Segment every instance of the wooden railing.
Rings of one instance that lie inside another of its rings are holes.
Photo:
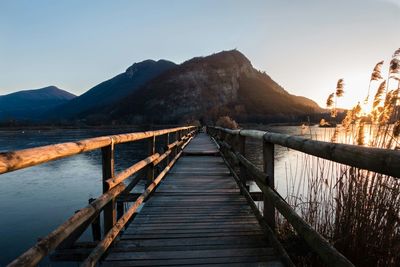
[[[102,158],[103,194],[96,199],[90,201],[89,205],[81,209],[47,236],[38,241],[35,245],[13,261],[7,266],[35,266],[47,255],[54,250],[71,248],[86,229],[92,224],[93,239],[99,241],[81,266],[94,266],[111,244],[132,216],[164,177],[182,153],[182,149],[193,137],[198,129],[193,126],[168,129],[107,136],[83,140],[9,152],[0,153],[0,174],[5,173],[35,165],[101,148]],[[114,146],[123,143],[133,142],[139,140],[148,140],[149,146],[147,157],[121,172],[115,175],[114,170]],[[142,178],[139,174],[126,185],[123,181],[142,170],[146,170],[147,189],[134,200],[129,197],[132,189]],[[156,138],[165,138],[165,147],[162,151],[156,152]],[[130,198],[132,204],[125,212],[123,202],[116,203],[117,198]],[[104,236],[101,240],[101,233],[99,215],[103,211],[104,217]],[[158,172],[155,167],[160,166],[164,162],[164,168]]]
[[[318,141],[290,135],[267,132],[255,130],[233,130],[217,127],[207,127],[207,131],[216,141],[219,144],[222,154],[238,181],[239,185],[247,196],[251,196],[245,184],[250,175],[259,187],[263,195],[264,208],[263,213],[263,218],[271,229],[275,229],[275,219],[276,209],[283,215],[296,231],[321,258],[327,266],[353,266],[351,262],[340,253],[325,239],[297,214],[279,194],[274,188],[274,149],[275,145],[279,145],[306,153],[315,156],[343,164],[396,177],[400,177],[400,151],[396,150],[392,150],[363,147],[359,146]],[[246,153],[245,144],[246,138],[253,138],[262,141],[263,147],[263,170],[259,169],[246,158]]]

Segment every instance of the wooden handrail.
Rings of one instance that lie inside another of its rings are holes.
[[[40,261],[60,244],[64,240],[80,226],[89,220],[95,215],[99,213],[104,206],[112,199],[114,198],[125,189],[125,184],[120,184],[101,196],[84,208],[80,210],[72,216],[56,229],[48,235],[40,240],[36,244],[21,255],[8,265],[9,267],[32,266],[36,266]]]
[[[230,136],[241,136],[257,138],[265,141],[266,132],[253,130],[247,131],[232,130],[216,127],[209,127],[208,131],[219,143],[223,153],[232,159],[232,162],[238,162],[241,167],[240,175],[243,175],[242,170],[242,166],[245,170],[245,173],[249,172],[264,195],[264,219],[273,230],[275,222],[271,217],[275,218],[275,210],[265,211],[265,205],[267,204],[276,208],[288,221],[296,231],[306,242],[321,258],[327,266],[354,266],[350,261],[339,252],[323,237],[298,215],[295,210],[290,207],[274,188],[273,181],[267,173],[273,173],[273,164],[263,171],[258,168],[241,154],[240,152],[235,150],[235,145],[227,143],[226,140],[232,140],[234,139],[219,135],[222,132]],[[245,194],[250,195],[245,186],[245,181],[242,177],[238,179],[242,190],[246,190]],[[264,163],[273,160],[273,157],[264,151]],[[230,170],[235,170],[231,166]],[[238,149],[244,151],[244,148]]]
[[[28,167],[37,165],[54,160],[74,155],[108,146],[112,144],[118,144],[136,141],[150,138],[151,137],[163,135],[170,133],[186,130],[192,130],[197,127],[191,126],[181,127],[152,131],[141,132],[113,135],[93,138],[82,140],[75,142],[69,142],[50,145],[40,147],[0,153],[0,174],[9,172]]]
[[[110,178],[105,181],[108,187],[108,189],[110,189],[122,182],[135,173],[144,168],[148,165],[154,162],[160,157],[160,153],[156,153],[152,155],[143,160],[140,161],[134,164],[130,167],[126,169],[113,178]]]
[[[290,206],[277,192],[267,185],[268,181],[268,177],[252,163],[244,157],[238,153],[234,154],[240,162],[245,165],[255,179],[257,185],[261,190],[278,210],[288,221],[299,234],[307,243],[324,261],[329,266],[353,266],[353,264],[339,252],[323,237],[317,232],[293,210]]]
[[[151,165],[153,169],[155,165],[161,163],[164,159],[168,159],[172,152],[175,151],[174,159],[170,162],[158,176],[155,181],[151,181],[150,185],[152,185],[150,192],[142,196],[147,197],[148,195],[169,170],[181,154],[180,150],[189,142],[196,131],[197,127],[189,126],[163,130],[102,137],[87,139],[82,141],[59,144],[11,152],[0,153],[0,174],[27,167],[40,164],[45,162],[99,148],[102,148],[103,154],[103,176],[110,175],[103,182],[104,192],[100,197],[93,201],[86,207],[80,210],[47,236],[38,241],[35,245],[13,261],[7,266],[35,266],[47,255],[61,244],[67,243],[72,245],[78,237],[91,222],[97,218],[103,209],[106,215],[106,209],[110,208],[110,216],[114,216],[115,212],[115,199],[122,193],[126,193],[132,189],[132,183],[126,186],[123,181],[140,170]],[[131,142],[147,138],[153,138],[152,147],[153,154],[129,167],[114,177],[113,154],[113,148],[115,144]],[[155,152],[155,137],[175,132],[177,140],[161,155]],[[116,224],[115,218],[105,217],[104,225],[111,222],[108,229],[105,228],[107,234],[121,224]],[[128,215],[124,216],[120,219],[130,217],[134,213],[129,209]],[[133,182],[135,184],[139,181],[136,177]],[[50,153],[46,155],[41,155],[38,153],[46,153]],[[108,241],[111,234],[106,236]]]
[[[157,177],[137,199],[123,216],[107,234],[104,239],[100,242],[90,254],[86,260],[82,263],[81,267],[88,267],[95,266],[101,257],[107,250],[122,229],[139,207],[164,177],[180,156],[182,152],[179,152],[175,157],[161,173]]]
[[[344,144],[335,143],[313,140],[301,137],[284,134],[274,133],[256,130],[232,130],[219,127],[210,127],[231,135],[237,135],[254,138],[289,148],[311,155],[343,164],[395,177],[400,178],[400,150],[383,149]]]

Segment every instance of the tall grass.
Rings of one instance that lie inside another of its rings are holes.
[[[300,214],[311,225],[357,266],[400,266],[400,179],[335,163],[308,155],[302,154],[295,163],[287,166],[287,200]],[[399,97],[400,85],[400,48],[394,54],[390,62],[387,81],[382,78],[381,69],[384,62],[379,62],[373,70],[367,95],[362,106],[360,102],[347,112],[341,124],[332,129],[326,129],[325,141],[337,142],[389,149],[399,149],[400,119]],[[336,92],[329,95],[327,105],[331,110],[332,117],[336,117],[336,98],[343,96],[343,80],[339,79]],[[278,217],[278,230],[285,241],[297,238],[290,226],[282,217]],[[321,265],[318,259],[304,248],[302,255],[294,255],[299,265]],[[369,96],[371,87],[376,84],[377,88],[373,100]],[[370,113],[365,110],[367,105],[370,105]]]

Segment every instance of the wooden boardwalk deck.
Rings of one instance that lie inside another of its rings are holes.
[[[218,153],[217,147],[206,134],[198,134],[185,149],[184,153],[150,199],[145,204],[138,215],[127,228],[113,247],[103,262],[102,266],[189,266],[193,265],[234,266],[283,266],[246,201],[245,197],[241,195],[238,186]]]

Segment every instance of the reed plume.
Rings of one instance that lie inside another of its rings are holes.
[[[393,58],[390,63],[389,74],[390,72],[391,77],[395,77],[397,75],[395,74],[400,74],[400,59],[396,58]]]
[[[326,100],[326,104],[327,108],[332,108],[334,103],[334,95],[336,94],[332,93],[328,96],[327,102]]]
[[[371,78],[369,83],[368,92],[366,97],[364,101],[364,104],[367,105],[369,101],[371,85],[372,81],[378,81],[382,79],[383,79],[381,72],[381,70],[382,66],[384,62],[383,60],[379,62],[378,62],[375,66],[371,74]]]
[[[394,53],[392,57],[394,58],[399,57],[400,57],[400,48],[398,48]]]
[[[382,266],[395,267],[399,266],[400,258],[399,250],[400,242],[400,180],[393,177],[342,165],[337,166],[333,163],[316,158],[305,156],[303,162],[304,169],[295,172],[301,179],[297,189],[290,184],[287,188],[293,188],[292,198],[288,192],[288,201],[294,202],[294,206],[301,212],[302,217],[331,242],[341,252],[357,266]],[[398,106],[400,90],[400,48],[394,53],[387,73],[382,73],[383,61],[378,62],[372,72],[366,102],[371,101],[372,110],[368,119],[362,116],[360,103],[348,110],[340,126],[335,127],[333,135],[320,137],[332,141],[360,145],[366,145],[377,148],[400,149],[400,106]],[[340,79],[335,92],[328,97],[327,104],[332,113],[336,111],[336,99],[342,95],[343,85],[344,80]],[[375,96],[370,90],[372,81],[380,81]],[[320,264],[305,264],[301,266],[320,266]],[[312,171],[307,169],[314,165],[318,167]],[[303,192],[309,195],[302,194],[301,187],[306,188]],[[388,79],[383,78],[388,73]]]
[[[353,120],[357,120],[360,119],[362,111],[362,108],[359,101],[358,104],[354,107],[352,113],[353,111]]]
[[[377,63],[373,70],[373,72],[372,72],[370,81],[375,81],[373,80],[377,81],[384,78],[382,77],[381,73],[381,69],[384,62],[385,61],[381,61]]]
[[[345,117],[342,121],[342,127],[347,131],[345,132],[349,131],[350,127],[351,123],[352,125],[353,119],[353,108],[352,110],[348,110]]]
[[[382,101],[382,97],[384,93],[386,85],[386,80],[385,80],[381,82],[380,86],[379,86],[375,95],[373,105],[373,109],[379,108],[378,107]]]
[[[389,122],[389,120],[393,112],[394,108],[395,101],[393,99],[393,91],[389,91],[386,95],[383,108],[381,113],[379,121],[381,125],[384,125]]]
[[[394,53],[390,62],[389,72],[390,78],[397,78],[400,73],[400,49],[399,47]]]
[[[338,97],[342,97],[344,94],[344,81],[343,79],[339,79],[337,83],[336,92],[336,96]]]

